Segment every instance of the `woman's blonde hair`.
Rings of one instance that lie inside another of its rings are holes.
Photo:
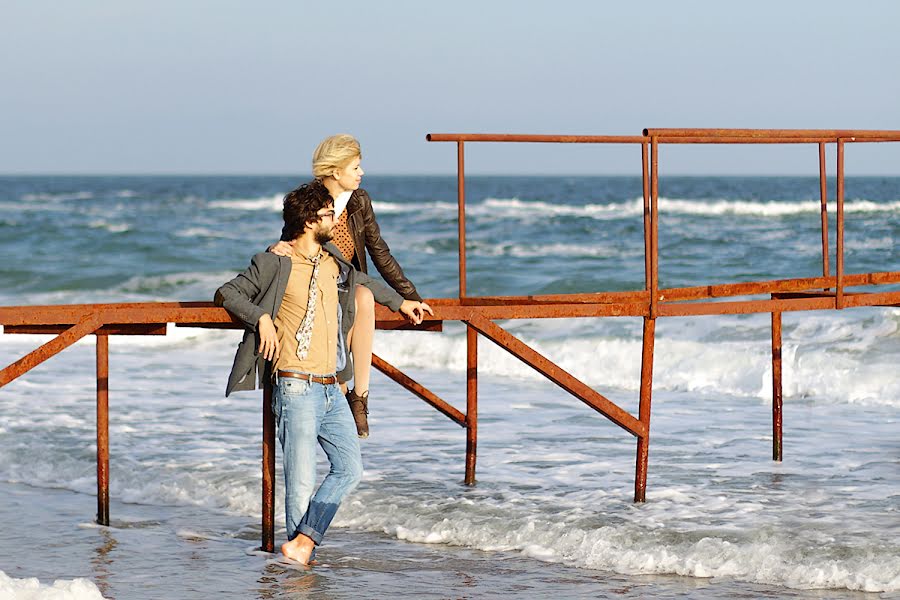
[[[361,157],[361,151],[359,143],[351,134],[339,134],[324,139],[318,146],[313,155],[312,163],[314,178],[321,179],[332,174],[335,169],[344,169],[354,158]]]

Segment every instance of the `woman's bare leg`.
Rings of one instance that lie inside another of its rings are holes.
[[[368,410],[368,394],[375,324],[374,309],[374,298],[370,290],[362,286],[357,286],[355,294],[356,318],[353,326],[348,334],[348,343],[353,357],[354,367],[354,389],[349,392],[345,392],[356,424],[358,434],[360,438],[368,438],[369,431],[367,418]]]
[[[364,286],[357,286],[355,294],[356,308],[356,316],[354,325],[349,336],[349,344],[353,356],[354,392],[358,395],[363,395],[368,392],[369,388],[375,326],[374,299],[372,292]]]

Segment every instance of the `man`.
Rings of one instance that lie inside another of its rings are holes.
[[[414,323],[420,323],[427,307],[416,301],[406,300],[389,288],[354,269],[331,242],[334,216],[333,200],[321,182],[312,182],[289,193],[284,200],[283,215],[286,231],[292,236],[294,252],[289,258],[263,252],[254,256],[248,269],[218,289],[214,301],[244,323],[247,329],[237,352],[225,396],[236,390],[253,389],[258,372],[260,384],[273,377],[275,388],[273,403],[283,455],[287,541],[281,548],[284,556],[307,565],[316,546],[320,543],[343,498],[357,486],[362,474],[361,454],[353,417],[337,383],[337,373],[350,367],[345,343],[355,316],[354,291],[357,284],[368,287],[378,302],[404,314]],[[332,467],[313,496],[316,473],[316,442],[326,453]]]

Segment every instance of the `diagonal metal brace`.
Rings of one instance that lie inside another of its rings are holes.
[[[95,313],[87,314],[75,324],[54,338],[0,371],[0,387],[2,387],[76,342],[82,338],[93,333],[104,325],[103,320],[99,314]]]
[[[462,427],[466,427],[466,416],[460,411],[411,378],[395,367],[374,354],[372,356],[372,365],[387,376],[406,389],[414,394]]]
[[[612,402],[499,326],[487,319],[472,313],[466,322],[483,335],[514,356],[530,366],[561,387],[633,435],[640,437],[646,435],[647,426],[629,413]]]

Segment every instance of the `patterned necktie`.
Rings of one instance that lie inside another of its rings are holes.
[[[298,329],[295,336],[298,342],[297,353],[298,359],[304,360],[307,356],[311,342],[316,303],[318,294],[317,284],[317,280],[319,269],[320,259],[322,255],[321,251],[312,259],[313,268],[309,286],[308,301],[305,316]]]

